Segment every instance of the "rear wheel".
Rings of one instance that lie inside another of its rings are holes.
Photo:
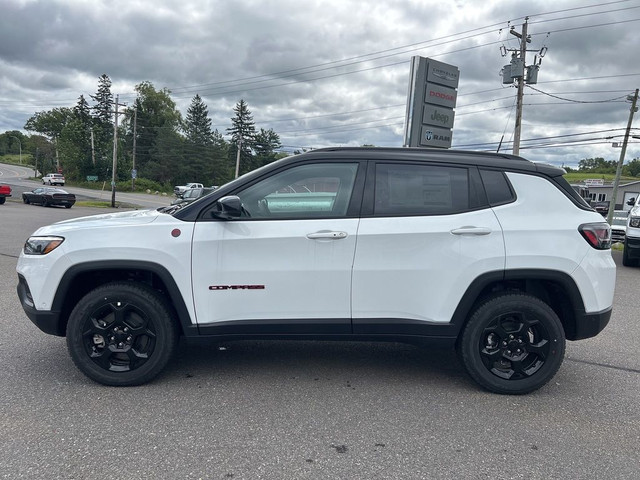
[[[86,375],[95,381],[106,385],[117,386],[139,385],[149,381],[158,375],[165,367],[176,350],[179,336],[177,324],[171,313],[171,308],[160,294],[146,285],[127,282],[114,282],[97,288],[83,297],[71,313],[67,329],[67,345],[72,358],[77,367]]]
[[[555,375],[563,361],[566,341],[562,325],[558,317],[550,307],[538,298],[523,294],[504,294],[495,297],[481,304],[473,313],[462,333],[459,352],[463,363],[468,373],[478,384],[491,391],[503,394],[525,394],[542,387]]]
[[[6,198],[4,197],[0,197],[0,205],[4,204],[6,200]]]

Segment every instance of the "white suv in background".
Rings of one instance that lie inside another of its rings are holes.
[[[497,393],[523,394],[541,387],[555,375],[563,360],[566,341],[594,337],[606,326],[611,315],[616,271],[610,248],[610,227],[563,178],[564,170],[505,154],[433,149],[339,148],[318,150],[279,160],[237,179],[177,211],[134,211],[69,220],[38,229],[27,241],[17,264],[19,298],[28,317],[44,332],[65,337],[73,361],[88,377],[106,385],[136,385],[151,380],[168,364],[179,338],[224,340],[269,338],[380,341],[396,341],[456,348],[469,375],[482,386]]]
[[[640,259],[640,195],[633,202],[633,206],[629,212],[624,243],[623,262],[623,266],[638,266]]]
[[[61,174],[54,173],[50,173],[42,177],[42,184],[45,185],[57,185],[64,186],[65,184],[65,177]]]

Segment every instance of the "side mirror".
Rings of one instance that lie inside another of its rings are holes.
[[[217,210],[211,213],[216,217],[229,220],[241,217],[243,210],[241,201],[238,196],[226,196],[221,198],[216,202],[216,206]]]
[[[631,198],[627,201],[627,205],[633,206],[635,204],[636,198]]]

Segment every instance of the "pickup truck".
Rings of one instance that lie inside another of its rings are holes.
[[[0,185],[0,205],[5,203],[6,199],[6,198],[11,196],[11,189],[9,185]]]
[[[199,183],[187,183],[186,185],[180,186],[175,186],[174,189],[174,193],[177,197],[182,198],[183,194],[188,190],[196,188],[203,188],[203,185]]]

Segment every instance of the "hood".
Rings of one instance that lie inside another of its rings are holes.
[[[48,226],[42,227],[35,232],[34,235],[44,235],[64,232],[64,231],[88,228],[105,228],[117,226],[149,224],[158,218],[161,214],[155,210],[140,210],[112,213],[95,215],[60,221]]]

